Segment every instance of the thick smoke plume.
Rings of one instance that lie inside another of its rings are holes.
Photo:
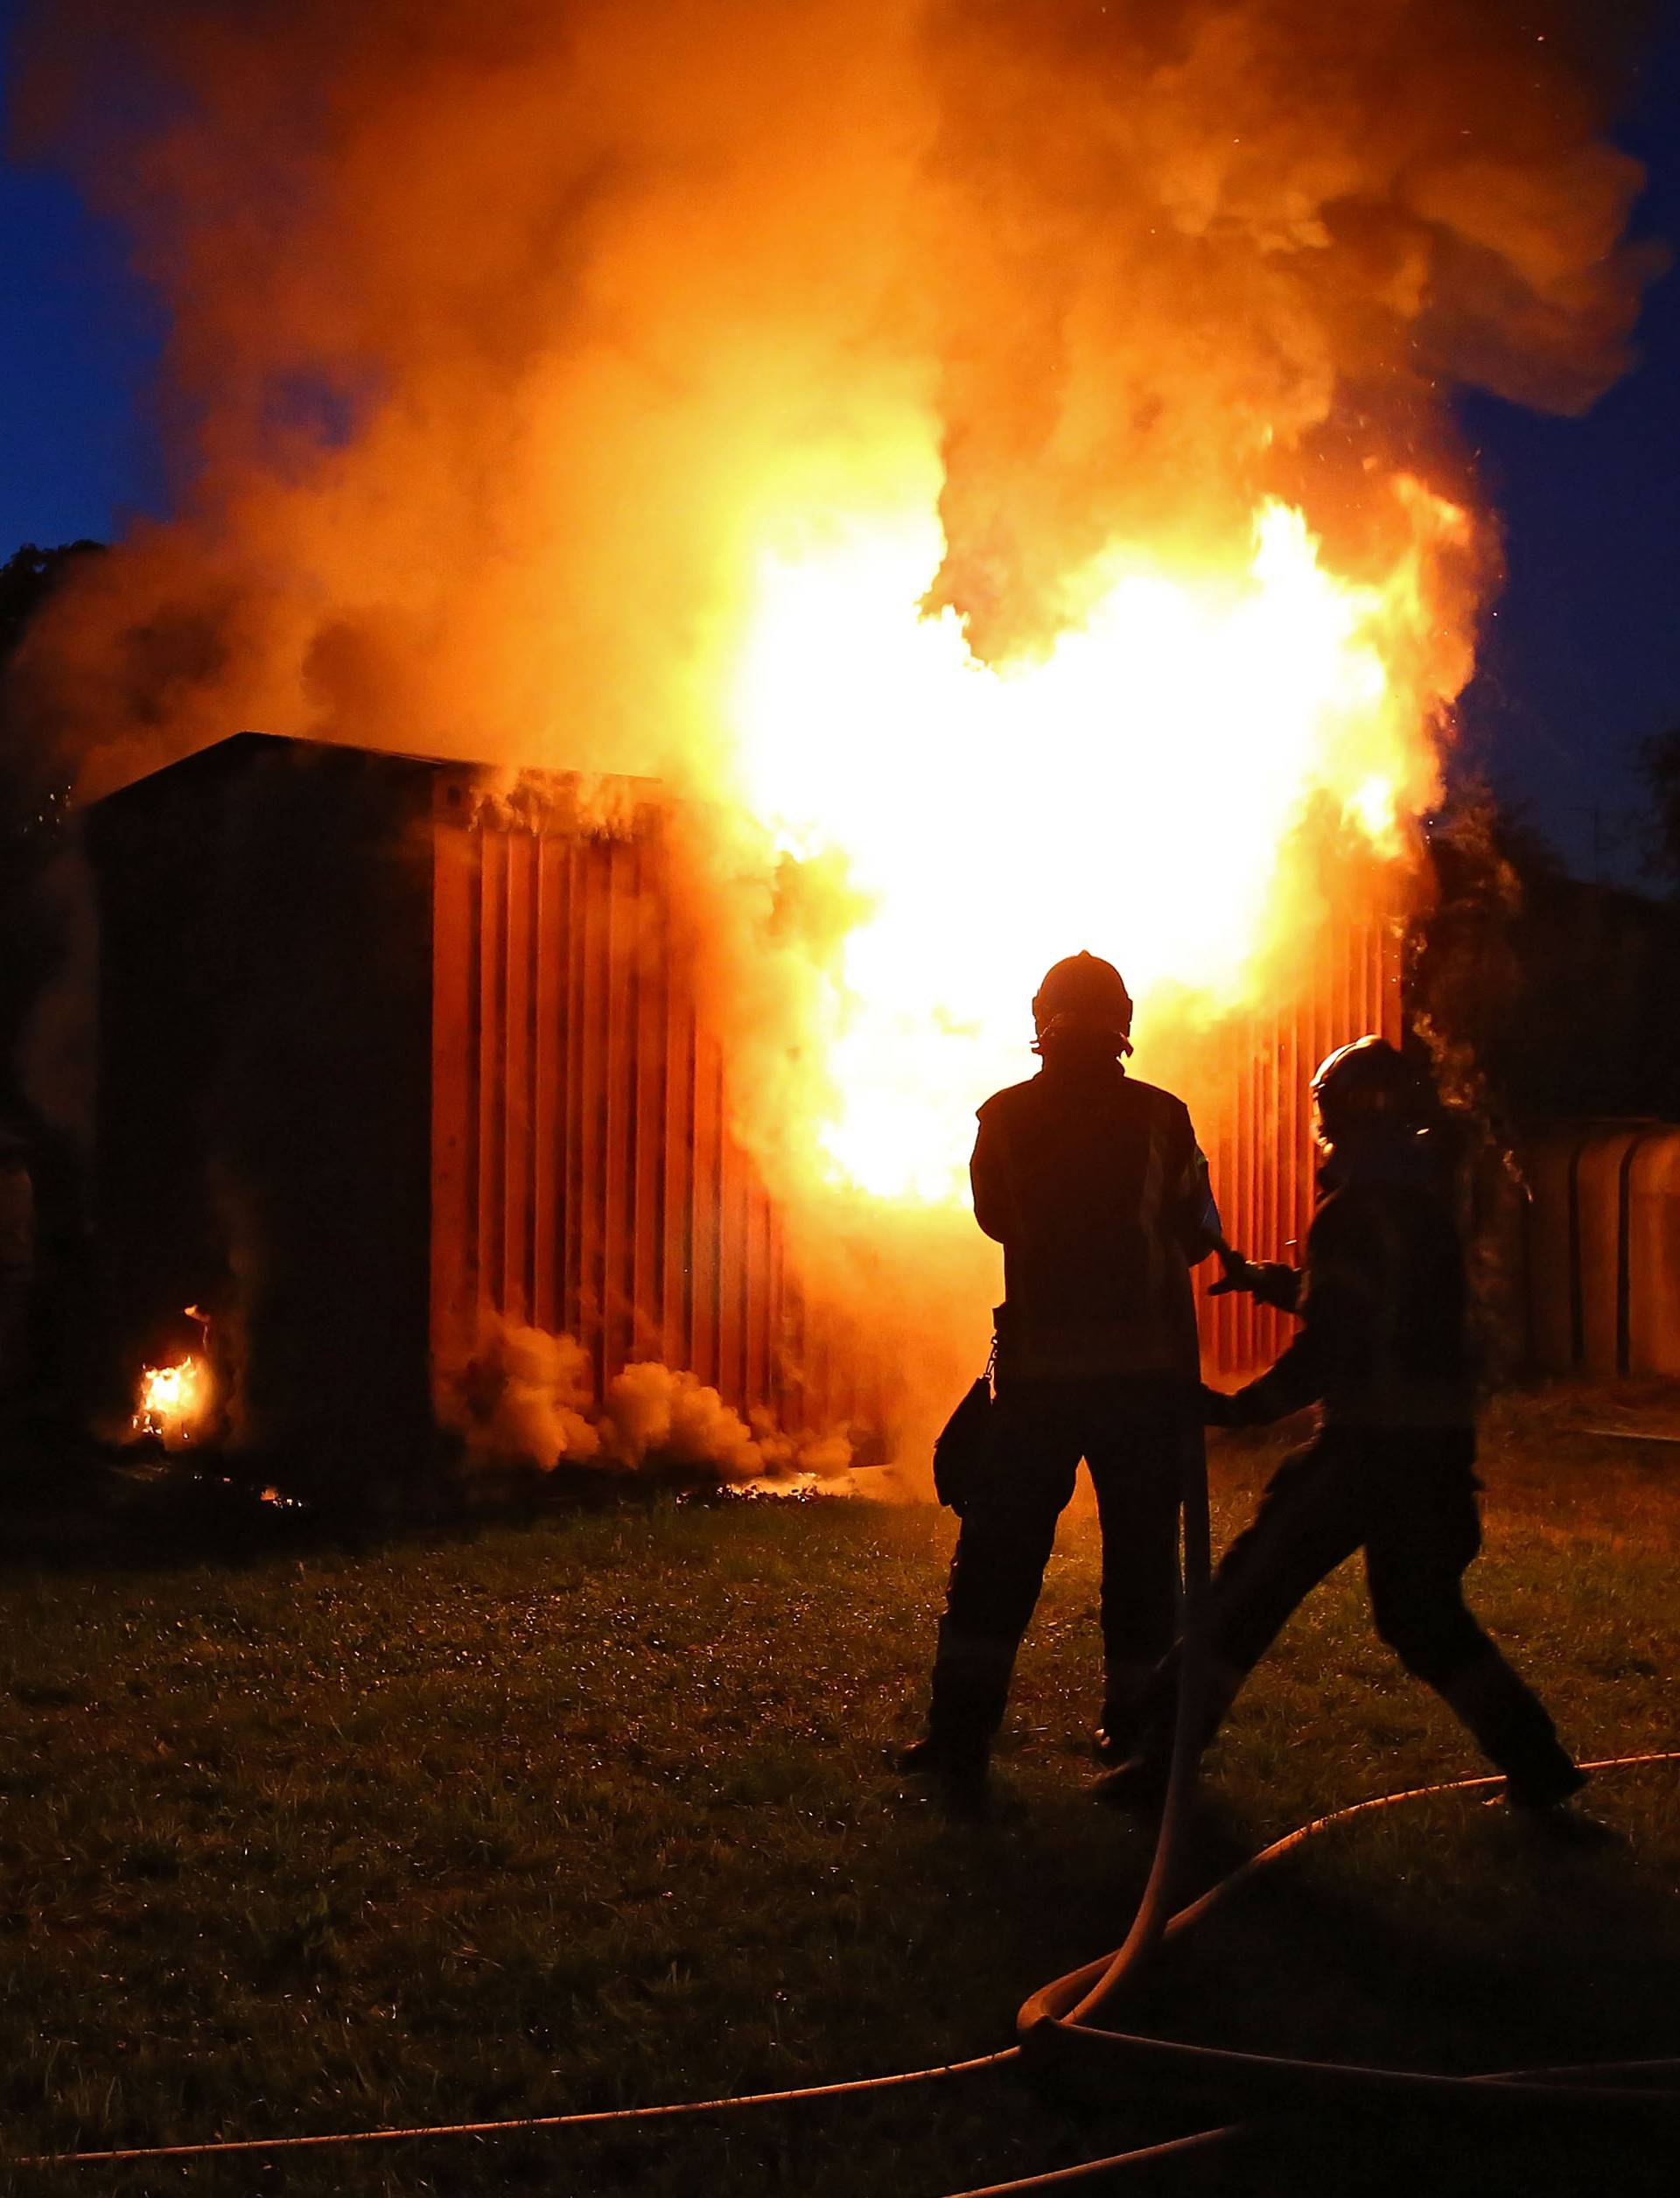
[[[1311,564],[1382,604],[1388,728],[1369,757],[1346,742],[1334,815],[1416,812],[1435,788],[1432,724],[1470,675],[1475,617],[1498,564],[1447,410],[1460,383],[1565,411],[1586,405],[1625,366],[1645,264],[1619,242],[1641,173],[1602,137],[1627,26],[1604,5],[1508,0],[38,0],[15,129],[23,150],[67,163],[99,206],[124,221],[171,316],[161,395],[175,468],[173,514],[137,527],[52,606],[23,668],[21,703],[90,795],[242,727],[529,766],[651,776],[687,799],[685,886],[714,1023],[730,1032],[741,1130],[784,1195],[812,1144],[857,891],[843,860],[766,830],[729,702],[769,566],[846,540],[858,513],[920,514],[939,546],[918,583],[989,665],[1041,662],[1108,584],[1116,545],[1209,568],[1240,601],[1258,514],[1269,509],[1280,599],[1334,626]],[[872,1246],[841,1264],[942,1393],[961,1361],[927,1328],[946,1284],[981,1317],[995,1278],[972,1236],[874,1215]],[[598,1441],[561,1339],[507,1343],[502,1435],[556,1457]],[[788,749],[836,740],[821,706],[854,637],[820,615],[804,626],[811,714],[784,727]],[[621,1448],[683,1435],[691,1395],[601,1400]],[[1174,890],[1203,895],[1196,817],[1168,777],[1152,815],[1125,820],[1134,850],[1172,824],[1186,844]],[[977,876],[1004,878],[1016,793],[1003,788]],[[1130,958],[1132,937],[1054,940],[1040,962],[1085,945]],[[939,906],[946,934],[979,936],[977,906]],[[1142,752],[1168,758],[1170,713],[1143,720]],[[1004,940],[981,958],[1026,1006]],[[885,809],[914,794],[871,778],[866,798]],[[935,792],[918,830],[955,831]]]
[[[516,0],[490,10],[452,0],[54,0],[35,9],[20,142],[69,159],[101,206],[123,219],[172,316],[163,399],[173,436],[178,514],[139,528],[72,593],[37,653],[42,704],[94,788],[247,724],[512,761],[644,772],[710,790],[728,775],[711,698],[764,532],[885,471],[928,472],[948,543],[937,593],[962,611],[982,655],[1045,640],[1093,554],[1114,536],[1246,524],[1259,497],[1295,500],[1354,574],[1400,517],[1368,483],[1400,467],[1456,494],[1462,482],[1442,408],[1455,381],[1567,410],[1586,404],[1625,364],[1640,270],[1617,244],[1640,171],[1598,136],[1611,56],[1605,7],[1461,0],[1326,8],[1317,0]]]

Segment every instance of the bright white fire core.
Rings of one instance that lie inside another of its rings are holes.
[[[1300,513],[1268,501],[1241,558],[1177,570],[1146,552],[1113,552],[1082,579],[1081,608],[1042,655],[992,668],[975,660],[954,613],[920,614],[943,547],[932,515],[788,529],[761,563],[732,707],[746,804],[793,855],[839,854],[867,909],[844,942],[839,976],[816,1009],[829,1086],[816,1130],[832,1180],[886,1198],[944,1203],[962,1198],[974,1106],[990,1091],[1029,1072],[1027,1002],[1049,962],[1083,948],[1118,962],[1139,1004],[1138,1032],[1146,1037],[1152,999],[1203,1020],[1243,1002],[1259,952],[1291,920],[1290,836],[1315,800],[1377,850],[1393,848],[1398,816],[1426,798],[1434,775],[1422,695],[1397,690],[1390,662],[1418,654],[1417,567],[1409,556],[1383,585],[1348,584],[1327,570]],[[1462,514],[1404,483],[1426,531],[1452,532]]]

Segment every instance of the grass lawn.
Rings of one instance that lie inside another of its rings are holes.
[[[1022,1662],[992,1822],[954,1824],[885,1771],[882,1751],[915,1730],[952,1522],[934,1510],[854,1502],[696,1505],[628,1501],[349,1555],[310,1546],[291,1522],[236,1556],[160,1560],[154,1548],[0,1564],[0,2152],[482,2118],[694,2097],[917,2067],[1010,2043],[1014,2010],[1033,1984],[1116,1942],[1147,1865],[1148,1836],[1085,1801],[1087,1732],[1097,1703],[1095,1523],[1082,1504],[1069,1519]],[[1592,1802],[1628,1842],[1592,1854],[1548,1849],[1467,1800],[1383,1812],[1326,1840],[1168,1953],[1129,2014],[1194,2038],[1460,2069],[1680,2052],[1680,1779],[1671,1767],[1601,1782]],[[1199,2101],[1121,2090],[1105,2105],[1057,2104],[1007,2075],[897,2095],[601,2135],[554,2134],[129,2170],[18,2171],[18,2191],[766,2193],[929,2197],[1147,2141],[1219,2118]],[[1569,1400],[1502,1406],[1485,1446],[1489,1551],[1471,1576],[1475,1603],[1587,1757],[1680,1746],[1670,1670],[1680,1630],[1680,1453],[1611,1444],[1583,1431],[1603,1410]],[[1481,1769],[1446,1714],[1376,1643],[1350,1568],[1292,1623],[1212,1756],[1195,1866],[1201,1880],[1299,1820],[1367,1794]],[[1672,2188],[1672,2159],[1615,2130],[1595,2153],[1516,2132],[1436,2160],[1415,2124],[1374,2132],[1297,2124],[1258,2162],[1182,2169],[1163,2188],[1239,2190]],[[1277,1452],[1230,1444],[1215,1452],[1216,1547],[1227,1540]]]

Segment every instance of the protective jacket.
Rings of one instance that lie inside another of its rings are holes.
[[[1466,1430],[1474,1423],[1474,1386],[1467,1340],[1466,1274],[1459,1231],[1423,1160],[1405,1155],[1387,1163],[1326,1169],[1295,1296],[1301,1329],[1269,1371],[1231,1398],[1229,1417],[1239,1424],[1265,1424],[1321,1399],[1326,1427]],[[1265,1293],[1273,1302],[1286,1301],[1287,1292],[1273,1288]]]
[[[1461,1576],[1480,1549],[1473,1380],[1467,1338],[1466,1278],[1460,1236],[1425,1150],[1414,1140],[1333,1150],[1323,1172],[1303,1271],[1261,1268],[1256,1295],[1300,1312],[1300,1332],[1269,1371],[1230,1399],[1206,1391],[1209,1418],[1258,1424],[1321,1399],[1324,1424],[1271,1477],[1255,1516],[1222,1558],[1210,1588],[1208,1621],[1214,1677],[1206,1733],[1210,1737],[1249,1673],[1307,1593],[1349,1556],[1362,1547],[1376,1628],[1412,1672],[1436,1689],[1506,1776],[1511,1798],[1538,1808],[1563,1801],[1584,1782],[1540,1701],[1508,1663],[1465,1604]],[[1170,1749],[1177,1671],[1169,1659],[1147,1689],[1141,1716],[1149,1775],[1162,1776]]]
[[[1047,1058],[1037,1077],[997,1094],[982,1106],[970,1176],[976,1220],[1005,1251],[1005,1301],[998,1320],[999,1385],[1019,1381],[1088,1381],[1139,1376],[1197,1379],[1200,1350],[1189,1270],[1214,1248],[1220,1221],[1188,1111],[1176,1096],[1129,1077],[1117,1060]]]

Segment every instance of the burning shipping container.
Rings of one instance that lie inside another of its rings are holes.
[[[516,809],[486,798],[477,774],[458,766],[244,733],[122,791],[91,812],[102,922],[96,1207],[108,1404],[131,1400],[136,1368],[176,1365],[207,1316],[222,1415],[235,1439],[335,1458],[412,1457],[433,1426],[468,1423],[489,1379],[483,1353],[508,1328],[536,1328],[582,1342],[597,1396],[634,1361],[682,1368],[762,1426],[861,1435],[881,1425],[883,1397],[844,1320],[810,1304],[788,1269],[776,1214],[728,1124],[720,1046],[699,1025],[664,888],[658,808],[630,786],[609,790],[612,822],[586,822],[567,781],[525,782]]]
[[[890,1443],[915,1350],[804,1284],[778,1206],[735,1133],[724,1047],[698,1012],[691,959],[672,906],[662,806],[646,785],[596,788],[586,808],[575,781],[528,779],[503,797],[466,766],[243,733],[108,797],[89,816],[102,912],[97,1203],[104,1369],[113,1410],[132,1404],[136,1369],[178,1367],[200,1352],[227,1432],[265,1452],[290,1452],[310,1476],[411,1467],[437,1430],[491,1424],[508,1336],[574,1339],[575,1404],[584,1409],[636,1364],[677,1369],[790,1456],[816,1439]],[[1397,1021],[1396,928],[1375,906],[1325,931],[1300,997],[1273,1014],[1227,1020],[1195,1047],[1192,1091],[1232,1236],[1260,1256],[1284,1256],[1303,1232],[1310,1191],[1307,1077],[1331,1045]],[[1233,1299],[1207,1309],[1210,1359],[1226,1372],[1250,1365],[1276,1341],[1276,1317]]]

